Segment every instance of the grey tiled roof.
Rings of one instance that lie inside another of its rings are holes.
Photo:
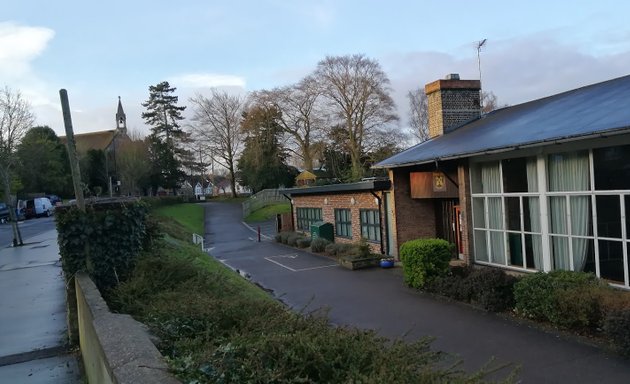
[[[466,157],[487,153],[503,151],[526,146],[539,146],[570,139],[586,138],[594,135],[601,136],[630,131],[630,75],[587,86],[544,98],[494,111],[453,131],[441,136],[419,144],[376,164],[373,168],[393,168],[442,160]]]

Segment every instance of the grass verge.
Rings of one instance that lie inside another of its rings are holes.
[[[179,204],[159,207],[152,211],[155,215],[172,218],[178,222],[191,233],[204,234],[204,208],[202,205],[190,203],[183,204]]]
[[[290,212],[290,204],[286,203],[280,204],[274,204],[264,207],[253,212],[248,216],[245,219],[246,222],[254,222],[265,221],[276,217],[277,214],[288,213]]]

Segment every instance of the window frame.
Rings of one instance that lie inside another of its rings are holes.
[[[322,221],[322,208],[310,207],[296,207],[296,220],[297,230],[309,232],[311,224],[318,221]]]
[[[351,209],[347,208],[334,208],[335,228],[335,236],[348,239],[352,239],[352,214]]]
[[[380,243],[382,238],[381,230],[380,215],[380,211],[377,209],[360,209],[359,211],[361,232],[361,237],[366,239],[369,242],[376,243]],[[370,236],[370,229],[372,229],[375,236],[374,237]],[[370,216],[372,216],[374,222],[372,223],[369,222]],[[365,220],[363,219],[365,214]]]

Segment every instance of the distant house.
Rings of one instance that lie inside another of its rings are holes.
[[[479,101],[481,83],[477,80],[461,80],[455,75],[425,85],[428,102],[430,139],[379,163],[374,167],[387,169],[392,183],[390,205],[393,209],[392,241],[395,249],[404,242],[416,238],[442,237],[456,244],[459,256],[469,264],[477,264],[524,272],[562,270],[588,271],[617,286],[630,289],[630,75],[498,110],[481,117]]]
[[[295,186],[301,187],[315,185],[317,181],[323,182],[330,181],[331,177],[329,173],[324,170],[318,169],[313,171],[303,170],[297,175],[295,179]]]

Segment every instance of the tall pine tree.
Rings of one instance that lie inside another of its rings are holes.
[[[173,189],[173,193],[184,176],[182,169],[182,159],[187,157],[187,151],[184,146],[189,140],[189,134],[182,130],[179,123],[183,118],[181,114],[185,110],[186,106],[177,106],[178,97],[173,94],[176,88],[170,86],[169,82],[165,81],[149,88],[149,100],[141,104],[147,111],[142,113],[142,117],[151,128],[149,139],[150,145],[149,149],[152,168],[150,179],[154,192],[160,186],[167,189]]]
[[[244,114],[242,129],[246,136],[244,149],[238,163],[242,184],[250,187],[254,193],[267,188],[277,188],[281,185],[288,187],[292,186],[298,170],[286,164],[286,151],[280,143],[279,137],[282,133],[282,128],[279,122],[281,116],[279,109],[272,107],[266,107],[257,105]]]

